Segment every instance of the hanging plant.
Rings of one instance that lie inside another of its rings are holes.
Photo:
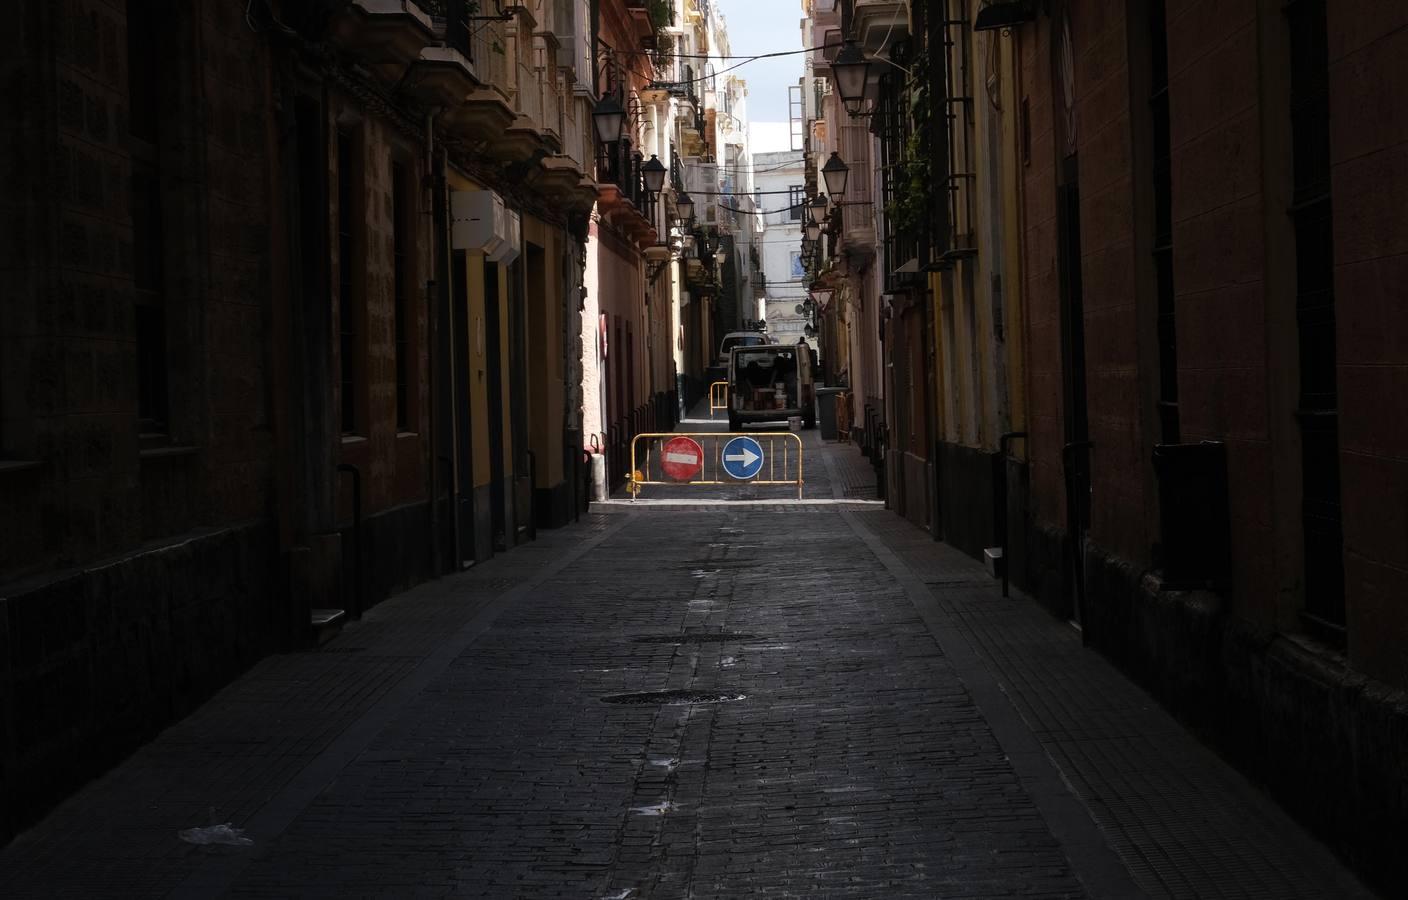
[[[654,29],[658,31],[674,25],[674,15],[673,4],[668,0],[647,0],[647,10],[650,21]]]
[[[672,0],[646,0],[647,14],[654,33],[651,40],[652,61],[657,68],[662,68],[670,62],[674,49],[674,42],[667,29],[674,25],[674,10]]]
[[[901,113],[909,118],[909,134],[893,173],[894,197],[885,209],[894,224],[896,233],[917,234],[927,227],[932,199],[932,188],[929,175],[929,144],[932,111],[927,89],[927,55],[920,55],[915,61],[907,82],[908,89],[907,106]]]
[[[674,50],[673,37],[667,33],[659,32],[655,35],[652,53],[652,61],[657,68],[662,68],[670,62]]]

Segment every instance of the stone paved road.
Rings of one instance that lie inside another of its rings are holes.
[[[482,567],[385,602],[322,650],[272,658],[0,852],[0,896],[672,898],[801,897],[1367,897],[1334,860],[1058,624],[1025,602],[1002,601],[979,567],[883,511],[832,506],[772,507],[717,505],[684,510],[611,508]],[[247,829],[252,848],[197,848],[177,840],[178,829],[227,819]]]

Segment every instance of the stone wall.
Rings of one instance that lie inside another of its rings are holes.
[[[1408,863],[1401,851],[1408,836],[1408,695],[1355,671],[1317,645],[1257,627],[1232,614],[1225,599],[1209,592],[1162,592],[1158,580],[1094,547],[1087,555],[1087,588],[1083,619],[1086,639],[1137,679],[1279,801],[1387,895],[1397,896],[1408,890]]]
[[[0,600],[0,835],[2,842],[80,784],[113,765],[170,722],[186,714],[279,643],[283,597],[276,534],[265,524],[203,532],[116,560],[9,587]]]

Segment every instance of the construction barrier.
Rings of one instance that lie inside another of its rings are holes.
[[[629,488],[634,501],[645,486],[721,486],[728,485],[795,486],[798,500],[802,499],[803,483],[803,443],[800,435],[792,432],[706,433],[671,432],[637,434],[631,444],[631,476]],[[754,457],[741,464],[757,468],[750,478],[730,475],[723,448],[736,438],[746,438],[756,442],[763,454],[760,463]],[[678,438],[686,438],[696,443],[702,452],[696,462],[677,452],[668,455],[664,450],[666,443]]]
[[[717,410],[727,410],[729,401],[728,381],[717,381],[710,384],[710,416],[712,417]]]
[[[836,395],[836,411],[837,437],[839,441],[847,442],[851,440],[851,429],[852,417],[851,408],[852,394],[848,391]]]

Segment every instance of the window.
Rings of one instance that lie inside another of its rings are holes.
[[[789,188],[789,198],[788,221],[798,222],[802,220],[806,202],[805,187],[800,185],[794,185]]]
[[[1172,235],[1171,156],[1166,13],[1164,0],[1151,0],[1149,11],[1150,107],[1152,175],[1154,201],[1153,244],[1157,307],[1157,336],[1159,375],[1159,396],[1158,407],[1163,443],[1177,443],[1181,433],[1178,402],[1177,355]]]
[[[794,280],[801,280],[805,278],[805,271],[802,259],[802,255],[800,251],[792,251],[790,254],[790,277]]]
[[[1328,52],[1325,0],[1291,0],[1284,6],[1290,31],[1291,112],[1294,191],[1291,213],[1296,243],[1297,304],[1300,380],[1298,419],[1301,426],[1304,553],[1304,605],[1306,620],[1319,630],[1340,638],[1345,623],[1342,516],[1338,436],[1332,198],[1330,189]]]
[[[894,209],[909,187],[905,180],[903,163],[912,131],[912,121],[909,112],[911,95],[907,81],[887,71],[880,78],[880,95],[872,125],[880,140],[881,162],[881,204],[884,209]],[[919,250],[918,228],[898,228],[898,216],[886,214],[883,219],[882,247],[886,290],[897,291],[910,286],[908,276],[897,272],[908,261],[917,258]]]
[[[410,325],[408,320],[407,295],[410,289],[410,275],[409,255],[412,244],[410,233],[412,225],[408,176],[405,166],[398,162],[392,162],[393,249],[393,286],[396,396],[396,423],[399,431],[411,430],[412,422],[410,403],[410,355],[408,343]]]
[[[127,7],[127,27],[129,114],[129,143],[132,159],[131,198],[133,285],[135,290],[135,328],[139,432],[148,438],[166,435],[169,429],[168,366],[166,335],[164,240],[159,143],[161,91],[160,54],[155,53],[158,19],[149,0],[129,0]]]
[[[345,434],[357,434],[361,426],[359,405],[361,357],[359,342],[360,311],[357,300],[357,243],[355,230],[357,221],[357,196],[361,184],[359,163],[355,138],[349,131],[339,131],[337,137],[338,271],[339,356],[341,404],[341,431]]]

